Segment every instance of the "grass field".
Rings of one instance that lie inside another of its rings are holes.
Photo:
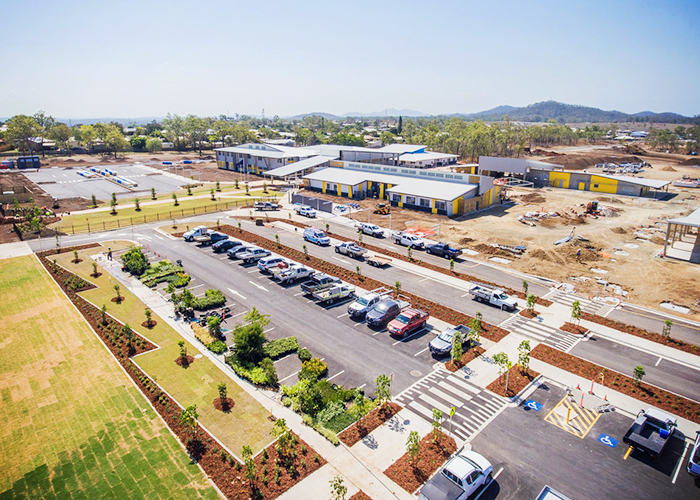
[[[0,260],[0,403],[0,499],[21,498],[218,498],[217,494],[198,467],[193,464],[157,415],[34,257],[29,256]]]
[[[145,320],[143,303],[122,286],[120,294],[126,299],[118,305],[110,300],[116,295],[113,287],[116,282],[106,271],[98,279],[90,276],[92,271],[90,255],[99,252],[99,247],[80,251],[83,262],[76,264],[72,263],[73,253],[66,253],[56,256],[57,263],[95,284],[99,287],[80,294],[98,307],[106,305],[108,313],[122,322],[127,323],[137,332],[161,347],[138,356],[134,361],[184,407],[197,403],[201,423],[238,457],[244,445],[249,445],[255,453],[271,442],[273,437],[270,433],[272,424],[267,418],[269,412],[237,384],[231,380],[206,357],[198,359],[188,368],[182,368],[174,362],[180,354],[177,342],[183,338],[162,319],[154,314],[157,325],[150,330],[140,326]],[[218,396],[217,385],[222,381],[227,381],[228,395],[236,404],[228,414],[215,409],[212,403]],[[198,352],[194,345],[187,343],[188,354],[194,355]],[[116,250],[117,245],[111,247]]]
[[[141,210],[137,212],[134,207],[124,208],[116,207],[117,215],[112,215],[110,209],[86,213],[74,213],[63,218],[59,223],[51,224],[50,228],[60,228],[63,232],[70,233],[87,232],[89,227],[91,231],[116,228],[160,220],[165,221],[200,214],[209,213],[226,209],[226,202],[231,210],[235,209],[237,204],[243,206],[255,198],[273,196],[272,192],[268,195],[258,191],[251,191],[251,196],[224,196],[221,200],[213,201],[209,198],[200,198],[192,199],[186,196],[178,196],[178,206],[174,206],[174,202],[171,198],[167,203],[145,204],[146,199],[142,199]],[[119,202],[122,206],[127,203]]]

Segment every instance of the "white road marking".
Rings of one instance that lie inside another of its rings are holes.
[[[341,371],[330,377],[325,380],[327,380],[329,381],[345,372],[345,370],[341,370]]]
[[[356,327],[365,323],[362,322],[359,322],[354,325],[352,326]]]
[[[430,279],[432,278],[427,277],[425,278],[424,278],[418,281],[419,283]]]
[[[231,292],[231,293],[240,297],[245,300],[247,300],[245,296],[242,295],[238,292],[230,288],[227,289]]]
[[[418,334],[426,330],[426,328],[425,327],[415,331],[410,335],[407,337],[403,337],[399,340],[395,342],[391,345],[396,345],[399,343],[405,342]]]
[[[361,386],[357,387],[358,391],[360,389],[362,389],[368,384],[364,383],[366,384],[362,384]]]
[[[204,286],[204,284],[199,284],[201,285],[196,285],[192,287],[189,288],[190,291],[197,288]]]
[[[160,240],[164,240],[164,238],[156,234],[154,234],[154,237]]]
[[[245,314],[249,311],[244,311],[242,312],[241,312],[229,317],[230,318],[234,318]]]
[[[661,357],[660,356],[655,365],[656,366],[658,366],[659,365],[663,358]]]
[[[270,277],[266,275],[265,275],[260,276],[258,279],[266,279]]]
[[[249,283],[258,288],[266,292],[269,292],[266,288],[252,281],[249,281]]]
[[[275,329],[277,327],[272,327],[266,330],[264,330],[264,333],[267,333]]]
[[[305,292],[302,291],[302,292],[297,293],[293,295],[295,297],[301,295],[303,295]]]
[[[297,375],[297,372],[293,372],[293,373],[286,377],[280,380],[279,381],[279,382],[283,382],[296,375]]]
[[[685,444],[684,452],[680,460],[679,460],[675,470],[672,482],[674,485],[676,481],[681,467],[683,463],[689,446],[687,442]]]
[[[348,315],[347,311],[346,313],[344,313],[340,315],[337,316],[337,318],[340,318]]]
[[[415,354],[414,353],[414,357],[415,357],[421,354],[430,348],[428,347],[427,347]]]
[[[350,264],[350,262],[344,259],[333,256],[334,259],[347,264]]]
[[[248,271],[249,274],[255,272],[259,272],[259,269],[258,271],[257,266],[255,269]]]
[[[462,298],[467,296],[471,293],[468,292],[466,293],[460,296],[462,297]]]

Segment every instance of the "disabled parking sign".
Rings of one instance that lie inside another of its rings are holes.
[[[598,438],[598,441],[612,448],[615,448],[618,442],[619,441],[603,433],[602,432]]]
[[[539,412],[543,405],[531,399],[530,399],[525,402],[525,403],[526,408]]]

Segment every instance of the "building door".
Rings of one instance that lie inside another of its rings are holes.
[[[579,182],[578,186],[578,190],[584,191],[585,189],[586,191],[586,186],[585,182]]]

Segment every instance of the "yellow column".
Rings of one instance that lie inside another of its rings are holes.
[[[338,186],[337,190],[337,194],[338,196],[342,196],[342,184],[339,183]]]
[[[326,194],[326,181],[322,181],[322,193]]]
[[[435,207],[436,201],[437,200],[433,200],[435,199],[431,200],[431,212],[434,214],[438,213],[437,212],[436,205]]]
[[[400,201],[399,199],[398,205],[399,207],[403,207],[403,196],[401,193],[400,197]]]
[[[382,199],[384,198],[384,183],[380,183],[379,198]]]

